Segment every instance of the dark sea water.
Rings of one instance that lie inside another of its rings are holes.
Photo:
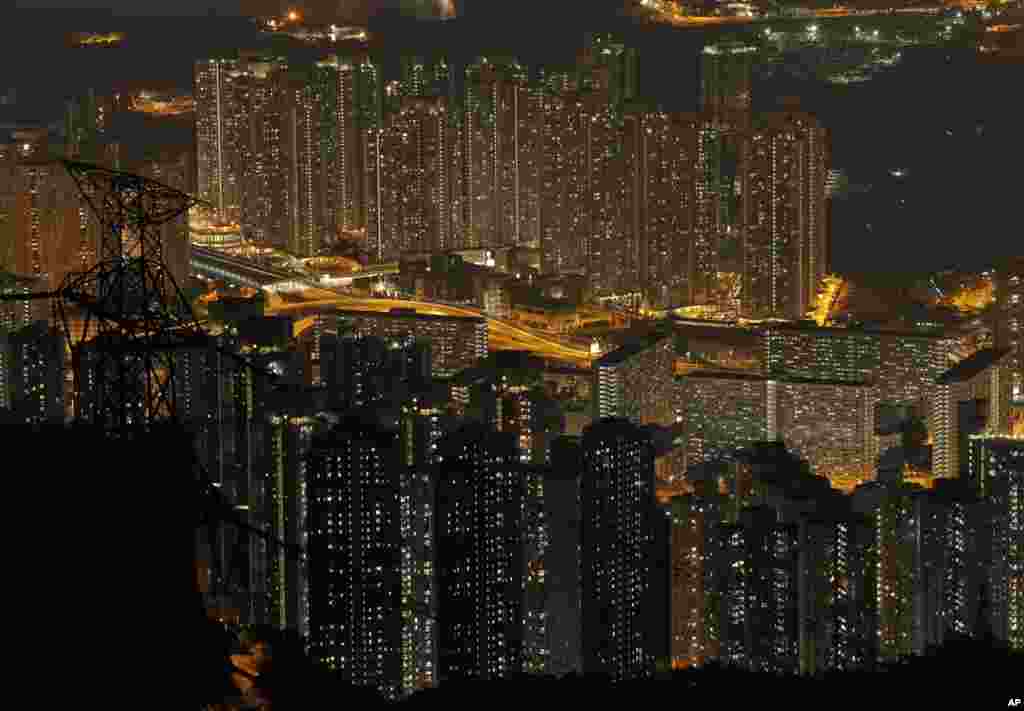
[[[986,64],[975,51],[919,48],[905,51],[905,62],[866,83],[842,86],[824,85],[812,81],[756,87],[755,95],[770,106],[772,96],[795,94],[832,132],[832,165],[845,171],[853,184],[869,189],[833,203],[832,224],[834,266],[846,270],[928,271],[952,267],[981,268],[1000,256],[1024,254],[1024,226],[1019,209],[1023,195],[1021,172],[1024,164],[1024,65]],[[892,175],[896,170],[904,172],[904,178]]]

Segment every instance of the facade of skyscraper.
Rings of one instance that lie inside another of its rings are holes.
[[[846,475],[867,476],[871,474],[876,460],[878,447],[874,424],[876,402],[873,388],[866,385],[812,380],[806,381],[789,379],[780,381],[770,380],[766,382],[766,397],[768,410],[767,440],[783,440],[795,454],[809,462],[815,474],[832,479]]]
[[[947,642],[949,635],[978,636],[983,630],[977,629],[981,589],[986,568],[985,531],[984,509],[978,492],[972,489],[967,479],[937,481],[934,488],[926,493],[923,509],[922,538],[925,644],[937,646]]]
[[[341,423],[326,436],[314,442],[309,461],[308,497],[310,650],[313,658],[338,671],[350,683],[375,689],[385,697],[396,698],[400,694],[402,657],[401,574],[396,562],[400,559],[400,451],[397,434],[355,421]]]
[[[693,303],[695,298],[692,255],[697,227],[695,209],[701,177],[694,167],[698,153],[698,133],[693,116],[675,113],[647,112],[642,115],[642,120],[631,122],[640,129],[637,150],[640,166],[640,194],[637,199],[641,214],[639,241],[639,282],[644,290],[645,300],[654,308]]]
[[[315,252],[336,232],[364,233],[371,261],[386,262],[409,251],[526,246],[540,248],[542,273],[583,273],[592,295],[633,296],[657,307],[715,303],[747,316],[803,317],[827,268],[824,193],[827,148],[824,133],[811,116],[780,114],[756,130],[733,114],[749,104],[749,90],[721,87],[715,62],[708,63],[705,110],[698,114],[657,111],[638,103],[636,52],[605,35],[590,36],[577,72],[533,75],[513,59],[479,58],[457,71],[444,60],[404,57],[399,80],[384,83],[382,69],[365,56],[337,56],[319,63],[311,75],[289,88],[283,62],[273,60],[275,78],[260,77],[253,59],[202,61],[196,67],[199,193],[216,204],[223,220],[239,214],[247,232],[302,254]],[[241,164],[252,165],[244,180],[235,176]]]
[[[799,575],[800,674],[812,675],[831,670],[850,670],[860,668],[875,658],[877,627],[875,616],[875,588],[873,584],[875,532],[870,520],[845,511],[801,517],[799,523]]]
[[[370,166],[372,182],[376,183],[379,169],[380,203],[374,206],[379,216],[367,248],[376,261],[395,262],[403,255],[452,249],[451,143],[454,139],[445,98],[406,97],[401,100],[401,109],[385,117],[385,127],[379,138],[379,167]]]
[[[335,71],[323,71],[323,81],[335,83],[332,91],[325,88],[325,93],[333,99],[325,103],[331,111],[326,131],[333,141],[333,164],[329,169],[329,190],[332,194],[328,201],[334,212],[334,224],[339,231],[348,232],[366,228],[365,212],[366,174],[363,162],[365,152],[358,103],[364,92],[359,81],[360,73],[358,65],[362,58],[336,55],[322,63],[322,69],[331,68]]]
[[[155,181],[186,194],[194,194],[195,164],[190,149],[171,148],[128,159],[122,169]],[[183,214],[159,226],[161,257],[177,287],[183,289],[191,272],[191,246],[187,214]],[[91,215],[82,228],[86,236],[89,230],[96,231],[98,223]],[[89,251],[82,249],[78,269],[84,269],[88,262]],[[89,243],[84,241],[83,247]]]
[[[491,431],[484,425],[466,425],[443,439],[438,446],[440,455],[436,495],[437,568],[439,587],[439,680],[498,679],[521,671],[523,662],[523,607],[524,597],[523,524],[525,482],[513,435]]]
[[[249,146],[245,66],[240,60],[232,58],[213,58],[196,61],[194,75],[194,89],[196,112],[197,189],[199,198],[214,206],[215,218],[221,221],[238,223],[241,215],[242,187]]]
[[[263,462],[265,505],[257,520],[267,521],[275,539],[296,544],[305,548],[308,543],[308,493],[309,473],[307,456],[316,437],[327,433],[337,420],[326,413],[326,392],[320,391],[285,392],[268,404],[266,420],[264,424],[266,449]],[[309,634],[309,603],[308,560],[282,547],[267,549],[266,558],[268,623],[295,630],[303,638]]]
[[[594,363],[594,421],[612,416],[628,419],[638,424],[654,424],[669,425],[674,422],[673,403],[671,398],[675,357],[675,345],[671,333],[660,331],[604,355]]]
[[[791,378],[776,379],[753,373],[720,373],[693,371],[675,379],[675,410],[685,434],[687,466],[718,459],[733,459],[739,451],[759,441],[781,439],[798,455],[807,460],[816,474],[830,478],[845,475],[868,476],[874,465],[878,447],[874,429],[875,407],[874,389],[862,384]]]
[[[408,475],[403,477],[401,496],[402,518],[402,598],[404,623],[403,630],[403,689],[407,691],[434,686],[437,682],[439,665],[438,595],[436,571],[436,478],[432,473],[439,460],[439,444],[444,435],[454,429],[454,424],[445,412],[446,401],[430,394],[414,394],[401,406],[400,427]]]
[[[289,253],[301,257],[314,257],[330,239],[333,231],[332,212],[328,204],[328,175],[331,165],[325,161],[323,153],[325,142],[324,130],[327,125],[323,120],[324,114],[331,116],[330,108],[326,107],[321,85],[310,72],[293,71],[282,77],[283,91],[282,151],[287,180],[289,215],[286,246]]]
[[[599,421],[585,429],[582,446],[583,468],[581,490],[581,614],[583,673],[601,674],[618,681],[649,678],[668,654],[668,601],[663,599],[668,590],[668,579],[662,590],[656,565],[661,558],[659,528],[665,517],[657,508],[654,496],[654,449],[649,437],[630,420],[612,418]]]
[[[723,591],[722,656],[728,662],[754,671],[777,673],[795,673],[798,669],[798,588],[797,531],[795,526],[778,523],[775,512],[763,507],[752,507],[742,512],[738,523],[726,526],[723,531],[723,555],[727,564],[722,586]]]
[[[526,69],[513,60],[482,58],[466,67],[463,133],[464,148],[461,155],[466,193],[464,223],[469,230],[468,244],[473,247],[491,248],[534,243],[537,239],[540,168],[541,124],[540,94],[529,84]]]
[[[926,641],[923,555],[922,548],[923,504],[922,489],[914,485],[876,481],[858,487],[854,493],[853,506],[855,511],[870,518],[874,523],[876,552],[874,577],[877,605],[877,658],[885,662],[924,652]]]
[[[753,318],[773,317],[795,319],[803,318],[811,306],[821,279],[828,271],[828,248],[824,190],[828,155],[826,132],[815,118],[805,113],[768,114],[763,125],[754,127],[741,146],[739,177],[741,187],[742,281],[741,314]]]
[[[48,319],[51,309],[44,299],[26,299],[0,302],[0,328],[9,332],[30,325],[36,321]],[[46,285],[43,279],[38,277],[27,277],[0,271],[0,295],[11,296],[18,294],[25,295],[45,291]]]
[[[546,482],[551,479],[550,468],[542,465],[526,465],[524,469],[523,561],[524,565],[523,628],[523,673],[540,674],[547,673],[551,654],[551,641],[548,631],[546,552],[550,544],[550,531],[547,508],[545,502]]]
[[[38,321],[11,332],[0,326],[0,408],[8,409],[18,422],[29,424],[63,422],[65,415],[65,385],[64,380],[65,338],[61,330],[45,321]]]
[[[42,138],[38,143],[0,144],[0,269],[24,277],[38,279],[45,290],[55,290],[69,272],[85,270],[94,265],[97,257],[99,232],[98,225],[81,196],[75,183],[60,161],[49,155],[48,143]],[[27,154],[23,146],[30,146]]]
[[[429,384],[431,372],[431,354],[429,344],[406,335],[387,339],[377,336],[338,336],[332,332],[321,339],[320,378],[330,393],[329,398],[332,407],[341,410],[393,401],[392,395],[406,390],[416,392]]]
[[[773,376],[855,383],[867,383],[874,386],[878,402],[913,406],[919,415],[927,418],[936,380],[952,365],[953,340],[940,335],[852,329],[819,328],[810,326],[777,324],[765,329],[761,361],[765,372]]]
[[[285,101],[284,88],[281,78],[287,70],[287,64],[281,59],[257,57],[248,62],[246,75],[248,108],[248,161],[244,175],[240,223],[248,240],[262,247],[285,247],[290,215],[287,165],[283,142],[285,127]],[[202,145],[197,142],[197,155],[201,156],[198,148]]]
[[[462,406],[464,415],[488,425],[499,431],[514,433],[522,462],[540,465],[549,462],[549,448],[552,440],[563,433],[565,418],[558,406],[541,387],[539,374],[543,363],[524,352],[506,351],[491,354],[482,365],[458,373],[451,381],[452,397]]]
[[[721,533],[723,513],[717,479],[694,477],[695,493],[675,497],[671,500],[672,522],[672,550],[671,655],[673,667],[682,668],[701,665],[719,657],[721,634],[721,576],[722,572]]]
[[[931,404],[929,428],[933,436],[933,471],[936,476],[951,478],[963,477],[968,471],[967,436],[975,433],[964,431],[969,425],[961,415],[961,408],[968,403],[984,403],[984,430],[995,435],[1005,434],[1008,428],[1009,398],[1009,384],[1004,378],[1006,371],[1000,366],[1009,353],[1009,349],[985,349],[976,353],[943,373],[936,381]]]
[[[691,466],[702,462],[731,457],[735,452],[755,442],[767,439],[768,414],[767,379],[759,374],[731,373],[705,373],[695,371],[675,378],[675,410],[685,433],[687,466]]]
[[[1019,257],[1015,259],[1006,259],[997,270],[995,325],[995,346],[1011,348],[1011,352],[1004,366],[1009,373],[1011,397],[1016,408],[1024,410],[1024,259]]]
[[[561,91],[544,91],[543,98],[542,152],[545,158],[541,168],[540,229],[541,271],[547,274],[554,274],[585,271],[586,260],[585,241],[589,232],[589,222],[584,200],[588,186],[586,157],[588,146],[587,137],[590,118],[578,96]]]
[[[546,471],[543,506],[548,527],[549,543],[544,555],[545,585],[545,608],[549,646],[548,673],[558,676],[582,672],[581,601],[581,564],[580,549],[582,450],[580,437],[562,436],[553,441],[551,451],[551,465]]]
[[[990,625],[993,636],[1016,650],[1024,649],[1024,560],[1020,543],[1024,518],[1024,439],[981,435],[971,439],[970,482],[989,509],[984,541],[988,548],[983,558],[988,567],[987,581]]]
[[[333,313],[352,324],[353,332],[360,335],[370,335],[386,338],[401,338],[408,336],[430,343],[432,370],[434,374],[444,377],[474,365],[488,353],[488,330],[486,320],[482,318],[437,316],[417,313],[413,310],[396,309],[389,312],[355,312],[339,311]]]
[[[253,348],[232,335],[233,325],[222,336],[198,339],[176,350],[174,373],[177,411],[193,435],[197,457],[229,505],[235,507],[235,515],[255,526],[269,525],[279,538],[293,543],[304,538],[304,455],[313,433],[325,427],[321,414],[326,410],[325,391],[305,388],[301,363],[292,352]],[[296,630],[307,631],[306,580],[302,561],[294,558],[291,551],[277,550],[259,538],[229,526],[218,539],[211,562],[233,562],[229,570],[211,564],[211,603],[242,624],[285,623]],[[231,351],[252,361],[260,372],[271,368],[281,373],[281,389],[273,388],[266,377],[244,365]],[[92,387],[86,387],[83,408],[92,405]]]

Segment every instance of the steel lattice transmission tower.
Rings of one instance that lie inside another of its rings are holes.
[[[161,226],[180,217],[200,201],[148,178],[78,162],[63,162],[101,225],[96,264],[86,272],[70,273],[56,293],[55,304],[73,354],[75,419],[101,425],[114,432],[143,426],[155,420],[178,420],[175,390],[175,350],[191,342],[201,342],[207,337],[166,263]]]

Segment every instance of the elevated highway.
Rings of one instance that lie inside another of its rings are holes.
[[[305,300],[298,303],[285,303],[278,299],[268,303],[267,314],[288,314],[296,319],[296,336],[312,327],[315,314],[326,308],[383,312],[398,308],[411,308],[422,314],[431,315],[485,318],[488,322],[489,342],[492,350],[528,350],[543,358],[568,362],[578,366],[590,367],[591,357],[590,351],[544,334],[540,334],[503,320],[496,319],[472,307],[400,299],[359,297],[340,293],[326,286],[314,277],[301,275],[276,268],[259,265],[209,249],[193,246],[191,261],[193,272],[211,278],[223,279],[236,285],[262,289],[273,294],[283,284],[287,284],[289,290],[301,295]],[[358,277],[397,273],[398,264],[387,264],[358,274]]]

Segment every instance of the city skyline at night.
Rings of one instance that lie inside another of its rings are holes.
[[[1024,653],[1024,235],[1013,187],[1024,157],[1024,114],[1011,98],[1024,79],[1024,6],[1017,0],[958,6],[630,0],[549,8],[530,2],[183,3],[166,13],[112,3],[97,10],[67,2],[58,9],[16,7],[18,33],[37,42],[11,44],[12,72],[0,85],[0,419],[15,498],[45,502],[53,523],[34,527],[17,565],[32,600],[41,594],[84,640],[110,636],[128,679],[152,678],[145,666],[182,666],[167,693],[205,711],[481,703],[540,704],[758,702],[777,697],[802,707],[841,697],[885,704],[888,681],[929,703],[969,686],[973,704],[1020,705],[1015,669]],[[66,564],[34,539],[49,530],[93,548]],[[79,668],[112,667],[104,651]],[[122,593],[92,591],[96,574]],[[22,494],[46,480],[57,495]]]

